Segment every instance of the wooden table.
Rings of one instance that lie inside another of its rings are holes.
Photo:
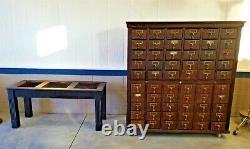
[[[26,80],[19,82],[14,85],[7,88],[9,105],[11,120],[12,128],[16,128],[20,127],[20,119],[18,107],[18,97],[24,97],[25,117],[33,117],[32,106],[32,98],[37,98],[35,99],[44,98],[52,98],[75,99],[95,99],[95,113],[96,131],[100,131],[102,127],[102,120],[106,118],[106,83],[102,82],[72,81],[60,82],[62,81],[49,81]]]

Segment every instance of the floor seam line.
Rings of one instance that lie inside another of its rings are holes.
[[[87,116],[87,114],[86,114],[82,121],[80,126],[72,141],[69,147],[69,149],[71,149],[72,146],[76,138],[79,133],[81,128],[82,128],[84,122]]]

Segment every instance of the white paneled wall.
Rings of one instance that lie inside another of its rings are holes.
[[[246,4],[250,4],[245,0],[145,0],[0,0],[0,67],[42,68],[101,69],[111,69],[122,70],[127,68],[127,36],[126,21],[202,21],[206,20],[210,21],[221,20],[243,20],[241,9]],[[85,76],[29,75],[0,75],[0,110],[7,110],[5,90],[6,86],[23,79],[43,79],[66,80],[99,80],[108,82],[108,113],[115,114],[126,113],[126,77],[107,77]],[[93,111],[90,101],[71,101],[51,100],[37,100],[34,104],[35,111],[50,112],[89,112]],[[37,40],[40,33],[57,27],[58,26],[63,26],[66,32],[65,34],[67,42],[66,47],[60,49],[56,49],[56,43],[65,42],[56,36],[62,36],[62,33],[56,33],[50,32],[44,35],[44,44],[48,46],[50,51],[44,49],[43,53],[49,52],[44,55],[39,54]],[[47,37],[55,36],[53,40],[46,41]]]

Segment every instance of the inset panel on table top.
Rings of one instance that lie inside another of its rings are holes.
[[[221,32],[221,38],[225,39],[232,38],[237,38],[238,33],[236,28],[228,28],[226,29],[222,29]]]
[[[233,61],[231,60],[227,60],[229,61],[217,61],[217,68],[218,70],[222,70],[233,69]]]
[[[188,49],[194,50],[198,50],[200,47],[200,41],[198,40],[185,40],[184,45],[184,50],[190,50]]]
[[[148,60],[164,60],[164,51],[147,51],[147,56]]]
[[[186,29],[185,32],[185,39],[199,39],[201,35],[200,29],[196,28],[197,29]]]
[[[149,40],[149,44],[148,42],[149,46],[149,49],[155,49],[162,50],[164,47],[164,40]]]
[[[203,40],[202,43],[202,49],[217,49],[218,47],[218,41],[216,40]]]
[[[182,35],[183,33],[182,29],[167,29],[166,33],[167,39],[182,39]]]
[[[66,88],[73,82],[49,82],[49,83],[42,87],[43,88]]]
[[[149,39],[164,39],[164,29],[150,29],[149,32]]]
[[[147,30],[145,29],[133,29],[132,32],[132,39],[146,39],[147,37]]]
[[[132,40],[132,49],[138,49],[145,50],[146,48],[146,44],[147,46],[146,42],[148,41],[142,40]]]
[[[202,38],[205,39],[217,39],[219,34],[219,30],[217,29],[203,29]]]
[[[228,50],[235,50],[236,42],[234,39],[228,39],[226,40],[221,40],[220,48],[223,50],[227,49]]]
[[[182,49],[182,40],[167,40],[166,47],[166,49],[171,50],[178,50]]]
[[[99,84],[97,83],[84,83],[80,82],[73,88],[86,89],[97,89]]]
[[[24,81],[26,82],[16,87],[35,87],[43,82],[44,81]]]
[[[130,55],[130,59],[136,59],[141,60],[145,60],[147,55],[146,56],[146,51],[143,51],[139,50],[141,51],[135,50],[131,51],[129,52],[131,52]]]
[[[181,53],[182,55],[181,51],[166,51],[165,54],[165,59],[168,60],[180,60],[181,58]]]

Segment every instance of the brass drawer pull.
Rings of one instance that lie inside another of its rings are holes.
[[[140,49],[143,44],[143,41],[137,41],[136,44],[137,49]]]
[[[152,74],[154,75],[154,79],[157,79],[157,75],[158,77],[160,73],[157,71],[153,71]]]
[[[197,32],[197,29],[191,29],[190,28],[189,33],[191,37],[191,39],[194,38],[195,34],[197,34],[198,30]]]
[[[226,31],[226,34],[233,34],[234,33],[234,29],[226,29],[225,33]]]
[[[213,44],[215,44],[213,40],[209,40],[206,42],[207,44],[209,50],[211,48]]]
[[[191,40],[193,41],[189,41],[190,48],[194,48],[194,45],[198,42],[195,40]]]
[[[175,51],[172,51],[171,53],[170,51],[171,59],[175,59],[175,56],[179,53]]]
[[[171,34],[172,38],[176,38],[176,37],[179,32],[180,31],[173,31],[175,30],[171,31]]]
[[[143,35],[144,31],[142,30],[136,30],[136,33],[139,38],[143,38]]]
[[[155,68],[159,67],[160,63],[159,61],[152,61],[152,64],[154,68]]]
[[[233,42],[232,40],[225,40],[224,43],[226,48],[229,48],[230,46]]]
[[[152,31],[154,35],[154,38],[159,38],[159,34],[163,33],[162,32],[161,30],[154,30]]]
[[[214,29],[209,29],[207,30],[209,38],[211,38],[214,33],[215,35],[216,30]]]
[[[159,41],[153,41],[152,43],[154,47],[154,48],[158,48],[158,46],[162,43]]]
[[[178,44],[178,40],[171,40],[172,49],[175,49],[177,44]]]
[[[152,54],[153,54],[155,59],[160,55],[160,51],[153,51]]]

